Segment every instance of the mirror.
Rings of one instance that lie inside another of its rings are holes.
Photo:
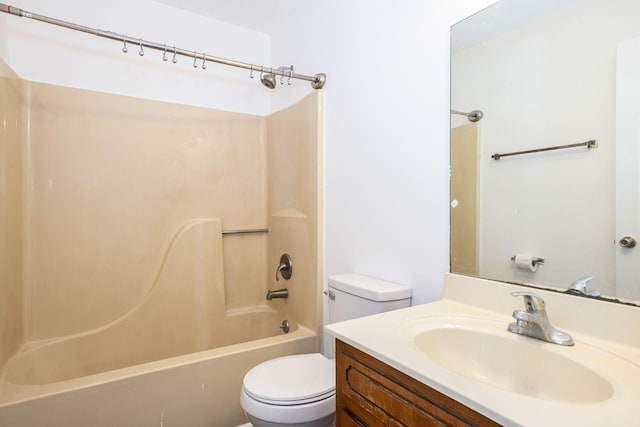
[[[636,0],[503,0],[451,27],[451,133],[451,272],[553,289],[578,294],[590,293],[601,298],[640,305],[640,245],[632,246],[640,238],[639,181],[640,107],[640,3]]]

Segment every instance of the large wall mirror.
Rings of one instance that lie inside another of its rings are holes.
[[[496,280],[564,290],[574,287],[579,294],[585,282],[590,296],[640,305],[640,24],[640,1],[634,0],[502,0],[452,27],[451,84],[452,132],[451,271]]]

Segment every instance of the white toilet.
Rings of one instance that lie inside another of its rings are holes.
[[[252,368],[244,377],[240,403],[251,423],[256,427],[279,427],[284,426],[325,427],[333,425],[335,414],[335,382],[334,339],[325,340],[326,347],[325,351],[331,358],[318,353],[280,357],[262,363]],[[350,273],[330,276],[328,285],[329,319],[330,323],[356,318],[410,306],[411,298],[411,288],[401,285],[355,274]]]

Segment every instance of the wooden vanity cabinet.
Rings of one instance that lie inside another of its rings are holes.
[[[500,425],[460,403],[363,352],[339,340],[336,340],[336,427],[363,427],[392,426],[424,427],[433,426],[496,426]]]

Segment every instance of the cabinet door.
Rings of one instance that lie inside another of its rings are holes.
[[[425,427],[432,426],[500,426],[498,424],[458,402],[370,356],[338,340],[336,344],[337,394],[337,412],[338,426],[356,426],[360,427],[391,426]]]
[[[383,426],[385,425],[380,423],[376,420],[369,420],[367,421],[362,419],[355,414],[349,410],[344,409],[337,412],[336,415],[336,426],[343,427],[374,427]]]

